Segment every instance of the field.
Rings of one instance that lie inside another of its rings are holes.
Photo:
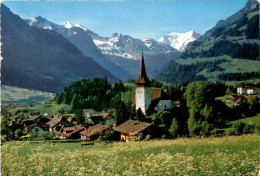
[[[62,104],[59,105],[54,103],[48,104],[43,103],[41,104],[35,105],[32,107],[20,107],[9,110],[10,113],[13,114],[19,110],[27,110],[29,112],[40,112],[42,114],[47,111],[51,111],[53,113],[57,113],[61,110],[64,109],[66,111],[70,110],[70,105]]]
[[[9,86],[2,85],[1,88],[1,99],[2,103],[23,103],[42,102],[50,100],[48,99],[53,99],[54,97],[53,93],[49,93],[40,91],[26,89]]]
[[[36,143],[32,143],[19,141],[7,142],[2,145],[2,160],[1,167],[2,175],[97,175],[182,175],[186,174],[191,175],[256,175],[259,173],[260,155],[260,135],[244,135],[242,136],[228,136],[220,138],[207,138],[201,139],[189,138],[185,138],[173,140],[157,140],[125,143],[117,142],[109,144],[97,143],[93,146],[81,146],[80,143],[52,143],[48,142]]]

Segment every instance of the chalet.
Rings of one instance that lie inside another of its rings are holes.
[[[95,111],[92,109],[83,109],[83,116],[86,117],[90,117],[92,113],[93,114]]]
[[[245,87],[241,86],[239,87],[237,87],[237,93],[238,95],[242,95],[246,94],[247,90]]]
[[[24,129],[27,133],[31,132],[33,136],[38,136],[44,133],[44,129],[39,126],[35,123],[31,125],[25,127]]]
[[[122,141],[126,141],[133,140],[133,135],[135,134],[142,133],[143,135],[144,136],[151,135],[151,137],[155,137],[159,135],[159,131],[156,128],[152,123],[147,123],[139,121],[129,120],[115,128],[114,131],[119,132],[120,134],[120,140]]]
[[[102,124],[105,124],[110,123],[114,121],[114,116],[109,113],[103,113],[101,114],[102,118]]]
[[[247,87],[239,86],[241,87],[237,87],[237,94],[240,95],[245,95],[246,94],[251,95],[260,94],[260,89],[256,87]]]
[[[247,88],[247,94],[249,95],[260,94],[260,92],[259,88],[255,87],[249,87],[251,88]]]
[[[60,138],[62,139],[66,139],[69,135],[72,139],[76,139],[80,138],[80,132],[81,132],[86,128],[79,126],[75,126],[77,127],[62,127],[60,131],[61,132],[60,134]]]
[[[84,140],[82,141],[97,139],[99,136],[100,132],[105,132],[103,131],[107,130],[107,127],[103,125],[98,124],[93,126],[85,130],[80,133],[81,135],[81,140]]]
[[[41,115],[35,115],[31,116],[32,117],[28,120],[35,121],[39,121],[41,119]]]
[[[230,95],[230,96],[226,98],[226,102],[227,104],[231,104],[238,105],[246,101],[247,99],[247,98],[241,95]]]
[[[132,102],[132,106],[135,106],[137,111],[140,108],[145,115],[153,114],[157,112],[162,111],[168,110],[172,108],[172,102],[169,96],[161,89],[157,88],[158,89],[151,88],[151,82],[147,76],[146,73],[144,60],[143,53],[142,56],[142,60],[140,74],[136,82],[135,83],[135,94],[133,95]]]
[[[49,131],[53,131],[54,130],[58,131],[60,130],[62,126],[70,126],[71,124],[71,123],[67,121],[64,117],[59,115],[55,115],[50,121],[46,123],[46,127],[50,128],[49,129]]]

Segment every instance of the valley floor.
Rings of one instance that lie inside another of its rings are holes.
[[[181,138],[174,140],[157,140],[125,143],[121,142],[116,142],[108,144],[102,143],[96,143],[92,146],[81,146],[80,143],[55,143],[47,142],[35,143],[24,141],[15,141],[7,142],[2,145],[2,158],[1,169],[2,175],[117,175],[176,175],[174,174],[182,175],[186,174],[191,175],[256,175],[259,173],[260,155],[260,135],[243,135],[241,136],[227,136],[219,138],[206,138],[202,139],[194,138]]]

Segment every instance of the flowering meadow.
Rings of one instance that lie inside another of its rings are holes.
[[[242,136],[229,136],[218,138],[206,138],[202,139],[190,138],[182,138],[174,140],[158,140],[134,142],[122,143],[124,142],[116,142],[108,144],[102,143],[97,143],[91,146],[81,146],[80,143],[53,143],[49,142],[33,143],[25,141],[14,141],[4,143],[1,148],[2,155],[1,172],[2,175],[90,175],[185,175],[258,175],[260,168],[260,135],[244,135]]]

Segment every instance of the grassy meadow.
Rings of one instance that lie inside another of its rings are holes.
[[[1,85],[1,99],[2,103],[29,103],[34,101],[39,102],[47,101],[47,100],[55,98],[53,93],[44,92],[40,91],[32,90],[21,88],[9,86]]]
[[[43,104],[38,104],[31,107],[20,107],[9,110],[10,113],[14,114],[19,110],[27,110],[29,112],[40,112],[42,114],[47,111],[50,111],[54,113],[58,113],[60,110],[65,109],[63,110],[68,111],[70,109],[70,105],[64,104],[59,104],[61,105],[53,103],[48,104],[42,103]]]
[[[92,146],[81,146],[80,143],[54,143],[48,142],[36,143],[32,143],[25,141],[17,141],[7,142],[2,145],[2,158],[1,169],[2,175],[97,175],[182,175],[186,174],[191,175],[256,175],[259,173],[260,159],[260,135],[244,135],[242,136],[229,136],[218,138],[206,138],[202,139],[190,138],[184,138],[173,140],[157,140],[125,143],[121,142],[116,142],[108,144],[102,143],[96,143]]]

